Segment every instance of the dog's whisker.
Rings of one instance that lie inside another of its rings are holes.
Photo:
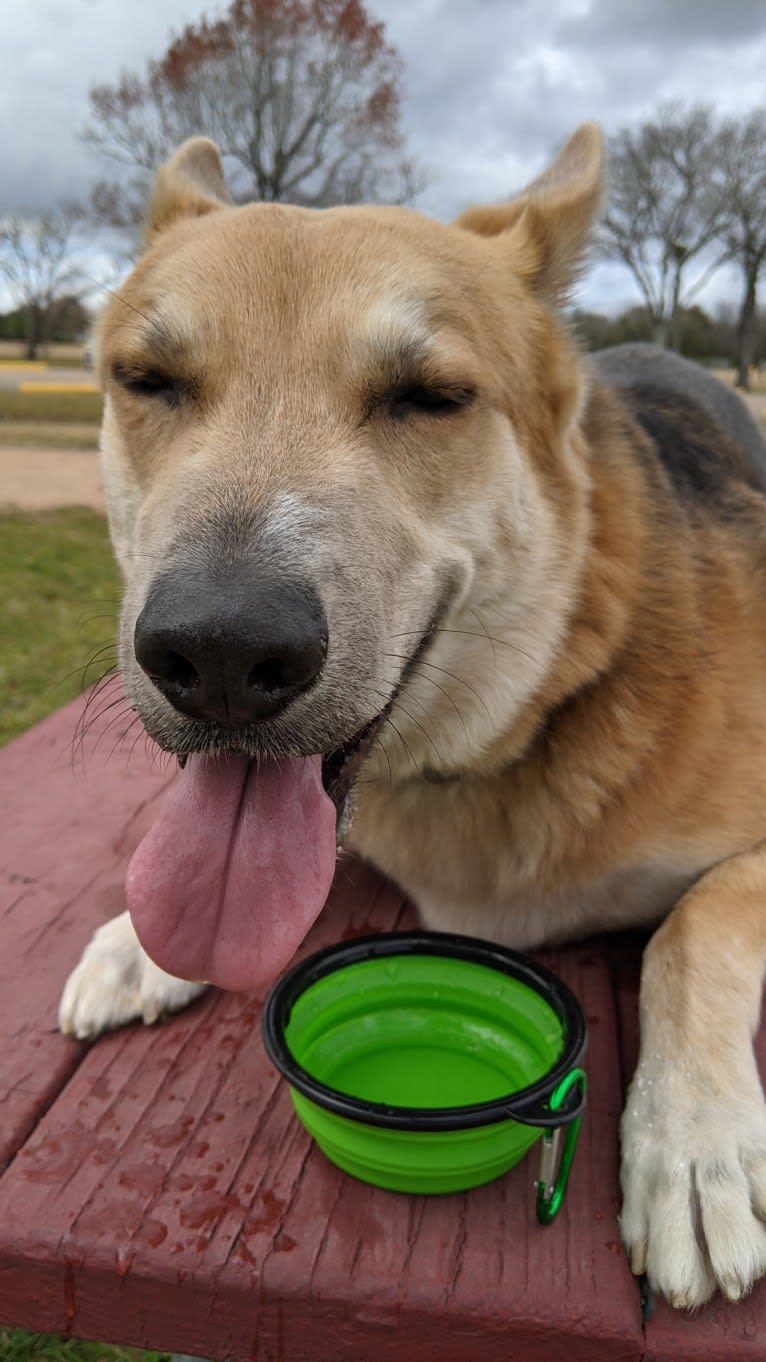
[[[430,745],[436,756],[438,762],[441,762],[441,755],[433,739],[427,732],[423,725],[408,711],[398,698],[393,703],[393,707],[400,711],[418,728]]]
[[[95,277],[90,275],[87,271],[82,271],[85,277],[95,286],[103,292],[107,293],[111,297],[137,315],[144,321],[155,327],[157,322],[152,319],[149,315],[143,312],[115,290],[111,288]]]
[[[72,737],[71,748],[73,766],[77,754],[82,755],[85,736],[98,716],[93,708],[108,694],[111,685],[119,682],[119,676],[114,670],[108,669],[94,684],[85,697],[85,702],[76,722]],[[123,692],[120,687],[120,696],[124,698]]]
[[[461,724],[467,743],[471,748],[471,741],[467,726],[463,715],[456,701],[446,688],[442,686],[433,678],[420,671],[420,664],[418,663],[413,668],[413,673],[419,676],[422,681],[427,682],[436,688],[453,707]]]
[[[493,664],[497,672],[498,661],[496,648],[497,640],[490,635],[485,626],[475,607],[471,607],[470,612],[476,619],[484,636],[486,636],[492,647],[493,657]]]
[[[118,693],[110,697],[110,691],[114,688],[113,683],[120,681],[116,673],[110,672],[103,676],[88,696],[76,728],[76,732],[83,732],[89,729],[105,713],[107,709],[118,703],[127,701],[122,686],[118,686]],[[108,704],[101,704],[108,699]]]
[[[490,722],[492,722],[492,715],[484,699],[475,688],[462,678],[456,675],[444,668],[440,667],[436,664],[429,662],[424,658],[419,658],[417,665],[419,667],[428,667],[438,671],[442,674],[449,677],[454,681],[463,686],[473,694],[483,707]],[[408,660],[405,655],[386,653],[385,656],[393,658],[401,658]]]
[[[374,745],[382,752],[387,764],[389,780],[389,787],[393,787],[393,774],[389,755],[384,745],[380,740],[379,736],[377,734],[374,739]]]
[[[130,722],[119,732],[105,759],[107,763],[111,761],[118,749],[123,746],[128,736],[136,725],[142,722],[139,715],[134,715]],[[125,710],[121,715],[115,716],[99,736],[94,752],[99,745],[106,733],[113,729],[125,715]],[[140,740],[143,730],[136,735],[136,741]],[[133,749],[131,747],[126,763],[129,764],[129,759]]]
[[[507,648],[526,658],[537,666],[539,661],[531,654],[514,641],[501,639],[489,634],[485,629],[481,632],[461,629],[455,629],[443,627],[437,627],[432,631],[432,635],[440,634],[459,635],[483,639],[494,645]],[[393,640],[410,635],[417,634],[418,630],[412,630],[390,635]]]
[[[414,770],[418,772],[418,766],[411,749],[397,726],[394,722],[389,712],[383,719],[383,724],[391,727],[396,734],[409,757]]]
[[[141,731],[136,735],[127,755],[126,761],[126,765],[129,766],[133,756],[136,747],[143,737],[146,751],[146,740],[148,736],[142,726]],[[140,717],[137,715],[133,722],[127,728],[123,737],[123,741],[126,739],[136,722],[141,722]],[[154,768],[154,762],[152,758],[150,765]]]
[[[107,706],[96,715],[83,734],[83,741],[90,733],[92,728],[96,726],[113,707],[120,705],[117,711],[99,731],[92,749],[92,755],[96,754],[104,738],[127,714],[132,712],[133,708],[129,701],[125,701],[123,696]]]
[[[408,710],[402,703],[398,696],[392,700],[388,701],[393,707],[401,711],[409,720],[414,725],[418,728],[432,748],[438,760],[441,760],[440,754],[433,739],[423,726]],[[378,690],[373,689],[373,693],[385,700],[385,693]],[[417,697],[411,697],[417,701]]]
[[[108,675],[116,676],[117,656],[111,654],[107,645],[94,651],[85,661],[72,669],[59,679],[55,686],[61,686],[75,676],[79,676],[81,693],[90,687],[96,686]],[[88,672],[97,666],[102,666],[108,661],[109,665],[94,682],[88,682]]]

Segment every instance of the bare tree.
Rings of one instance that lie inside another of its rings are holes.
[[[401,77],[399,57],[385,39],[383,25],[372,20],[361,0],[233,0],[223,16],[188,25],[159,60],[151,61],[142,75],[123,73],[116,84],[96,86],[90,93],[91,115],[83,136],[94,148],[133,172],[128,184],[99,183],[94,196],[102,218],[121,224],[133,220],[144,198],[148,176],[179,142],[191,135],[206,134],[218,142],[233,174],[233,190],[237,198],[295,202],[313,206],[380,198],[405,201],[416,187],[413,165],[403,156],[399,114]]]
[[[0,273],[17,307],[24,313],[26,324],[26,357],[36,359],[40,345],[47,340],[59,306],[78,298],[86,291],[87,283],[76,262],[75,233],[85,218],[82,207],[73,203],[64,203],[37,218],[10,217],[0,222]]]
[[[624,128],[613,138],[610,147],[610,196],[600,235],[603,252],[628,266],[645,300],[651,318],[653,338],[657,344],[676,346],[678,309],[687,306],[727,257],[729,247],[720,238],[723,216],[720,195],[711,191],[710,174],[718,152],[717,132],[709,110],[700,107],[687,111],[667,105],[655,119],[644,122],[636,131]],[[688,282],[689,266],[696,260],[700,266],[693,281]]]
[[[713,184],[723,206],[721,237],[731,260],[738,264],[742,272],[743,292],[737,323],[737,354],[738,384],[746,390],[749,386],[749,369],[754,359],[757,337],[757,286],[766,255],[766,114],[759,110],[746,118],[725,120],[719,133],[718,154],[712,170]]]

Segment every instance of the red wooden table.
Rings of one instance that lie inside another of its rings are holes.
[[[55,1026],[61,985],[96,925],[121,909],[125,865],[174,770],[161,760],[92,734],[81,757],[72,762],[72,739],[81,704],[76,701],[0,753],[0,1323],[90,1338],[156,1347],[236,1362],[376,1362],[400,1351],[404,1362],[576,1362],[763,1358],[766,1341],[766,1288],[735,1308],[716,1302],[691,1320],[660,1305],[643,1325],[638,1290],[621,1251],[618,1232],[617,1125],[635,1050],[639,945],[635,940],[595,941],[544,956],[578,994],[589,1020],[590,1102],[564,1210],[552,1227],[540,1229],[534,1218],[535,1155],[488,1187],[444,1198],[409,1197],[368,1188],[333,1169],[295,1121],[287,1091],[264,1056],[259,1030],[260,998],[211,993],[183,1014],[155,1028],[131,1027],[88,1045],[61,1037]],[[305,949],[347,936],[415,921],[400,892],[351,860],[341,860],[331,900]]]

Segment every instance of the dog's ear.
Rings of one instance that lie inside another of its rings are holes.
[[[232,203],[224,178],[219,151],[215,143],[208,138],[193,138],[184,142],[160,169],[155,178],[147,215],[147,237],[153,237],[179,218],[203,215]]]
[[[587,123],[578,128],[546,171],[529,185],[519,196],[505,203],[467,210],[457,221],[456,225],[484,236],[504,237],[513,248],[518,267],[530,284],[550,302],[560,302],[576,276],[587,246],[591,228],[600,208],[605,190],[605,161],[603,137],[597,124]]]

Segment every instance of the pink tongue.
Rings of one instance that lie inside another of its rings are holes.
[[[270,983],[286,965],[324,905],[334,875],[336,810],[321,784],[321,757],[264,762],[259,767],[240,757],[212,758],[194,755],[168,792],[156,821],[132,857],[126,882],[127,898],[133,924],[144,949],[159,966],[176,977],[212,982],[232,991],[249,991]]]

